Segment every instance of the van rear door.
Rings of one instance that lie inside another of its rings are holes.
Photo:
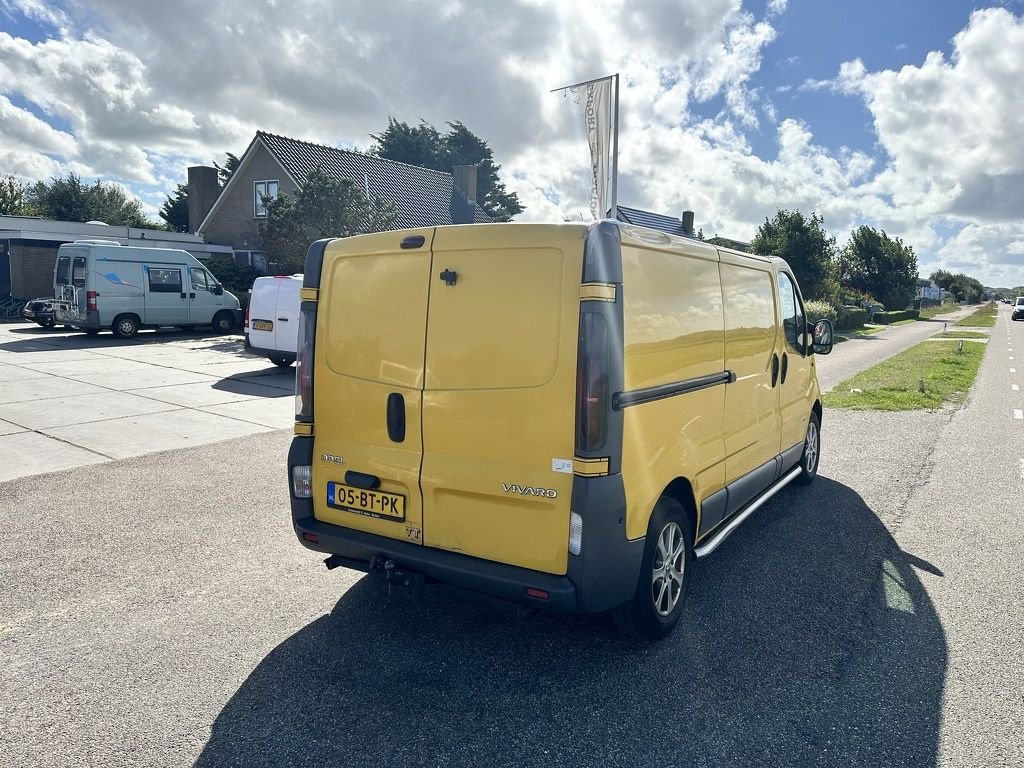
[[[423,540],[426,545],[554,574],[566,573],[574,439],[576,356],[585,226],[508,224],[444,228],[436,231],[429,285],[430,304],[426,328],[426,358],[422,412],[423,426]]]
[[[391,232],[334,240],[325,249],[319,292],[314,377],[314,516],[321,521],[392,538],[422,543],[422,503],[419,482],[422,447],[421,420],[425,338],[431,269],[431,229]]]

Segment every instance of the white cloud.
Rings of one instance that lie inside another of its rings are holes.
[[[772,98],[814,90],[825,97],[863,100],[873,119],[879,153],[824,148],[814,139],[815,126],[791,118],[785,101],[773,101],[756,84],[766,53],[778,37],[776,27],[792,10],[786,0],[770,0],[759,18],[737,0],[444,0],[337,0],[141,3],[134,0],[0,0],[0,9],[50,27],[51,38],[36,43],[0,31],[0,170],[38,178],[68,172],[124,180],[154,212],[163,196],[184,180],[186,165],[222,161],[224,152],[242,153],[257,129],[340,146],[366,148],[391,116],[406,122],[460,120],[492,146],[508,185],[527,206],[526,220],[555,220],[587,210],[586,147],[577,113],[549,89],[614,72],[621,73],[620,202],[674,215],[691,208],[704,232],[748,240],[779,207],[820,212],[841,243],[852,227],[867,223],[904,238],[929,263],[968,256],[987,269],[1013,269],[990,254],[1012,253],[1024,236],[1015,229],[1024,183],[1024,23],[1005,9],[978,10],[954,40],[950,58],[935,52],[898,71],[870,71],[860,59],[844,63],[833,78],[773,90]],[[766,140],[775,147],[773,158],[753,154]],[[799,60],[789,56],[770,66],[793,67]]]

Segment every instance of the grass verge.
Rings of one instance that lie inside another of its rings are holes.
[[[980,327],[991,327],[995,325],[998,309],[996,304],[990,303],[957,322],[955,325],[959,326]]]
[[[947,331],[939,333],[932,337],[933,338],[966,339],[988,338],[989,334],[977,331]]]
[[[920,311],[919,319],[929,319],[939,315],[947,314],[955,311],[960,308],[957,304],[951,303],[946,303],[941,305],[922,308]]]
[[[965,343],[962,354],[957,354],[958,341],[924,342],[840,383],[823,398],[825,406],[845,409],[898,411],[905,410],[937,409],[946,403],[961,404],[974,380],[987,345]],[[920,391],[922,380],[924,392]]]

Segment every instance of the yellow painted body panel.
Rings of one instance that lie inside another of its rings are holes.
[[[779,333],[776,304],[775,275],[770,262],[732,255],[724,251],[720,265],[725,306],[727,366],[736,374],[736,381],[726,388],[724,434],[727,457],[726,468],[727,478],[731,481],[762,465],[779,453],[778,433],[780,428],[777,387],[772,387],[772,358],[776,351]]]
[[[626,391],[674,383],[724,372],[726,368],[724,353],[723,311],[717,250],[698,242],[673,238],[671,248],[624,238],[622,256],[624,315],[624,374]],[[689,479],[699,500],[722,488],[725,480],[722,426],[726,386],[718,386],[626,408],[623,413],[622,473],[627,507],[626,536],[632,539],[644,537],[652,508],[666,486],[679,476]]]
[[[398,245],[405,234],[385,233],[333,241],[325,251],[319,297],[314,376],[315,441],[313,476],[315,517],[322,521],[403,540],[420,541],[422,534],[422,501],[419,484],[422,443],[421,425],[423,352],[431,262],[429,246],[433,230],[418,231],[426,237],[426,246],[413,250],[401,250]],[[405,522],[369,517],[326,506],[327,481],[343,482],[349,469],[381,478],[379,490],[405,496]],[[395,443],[388,436],[386,413],[388,397],[395,392],[405,399],[406,435],[403,443]]]
[[[573,225],[495,225],[439,229],[434,244],[434,273],[452,269],[458,276],[455,286],[447,286],[435,278],[431,288],[424,399],[424,451],[421,483],[424,496],[424,544],[549,573],[565,574],[574,453],[576,348],[585,226]],[[556,460],[566,469],[554,471]]]
[[[786,338],[793,332],[791,320],[787,329],[787,310],[792,311],[793,304],[783,299],[785,293],[780,286],[780,326],[779,343],[780,355],[784,352],[787,358],[788,372],[785,381],[781,381],[779,387],[781,430],[781,449],[784,450],[804,441],[811,406],[818,397],[820,392],[815,370],[813,354],[802,355]],[[795,301],[798,308],[802,303],[799,287],[790,273],[784,269],[785,263],[779,260],[776,267],[789,277],[796,292]]]

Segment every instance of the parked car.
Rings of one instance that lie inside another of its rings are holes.
[[[53,305],[53,299],[49,297],[43,297],[29,300],[25,305],[22,311],[22,316],[26,319],[32,321],[45,328],[52,328],[55,324]]]
[[[1013,304],[1011,319],[1015,321],[1024,316],[1024,296],[1017,297],[1014,306]]]

